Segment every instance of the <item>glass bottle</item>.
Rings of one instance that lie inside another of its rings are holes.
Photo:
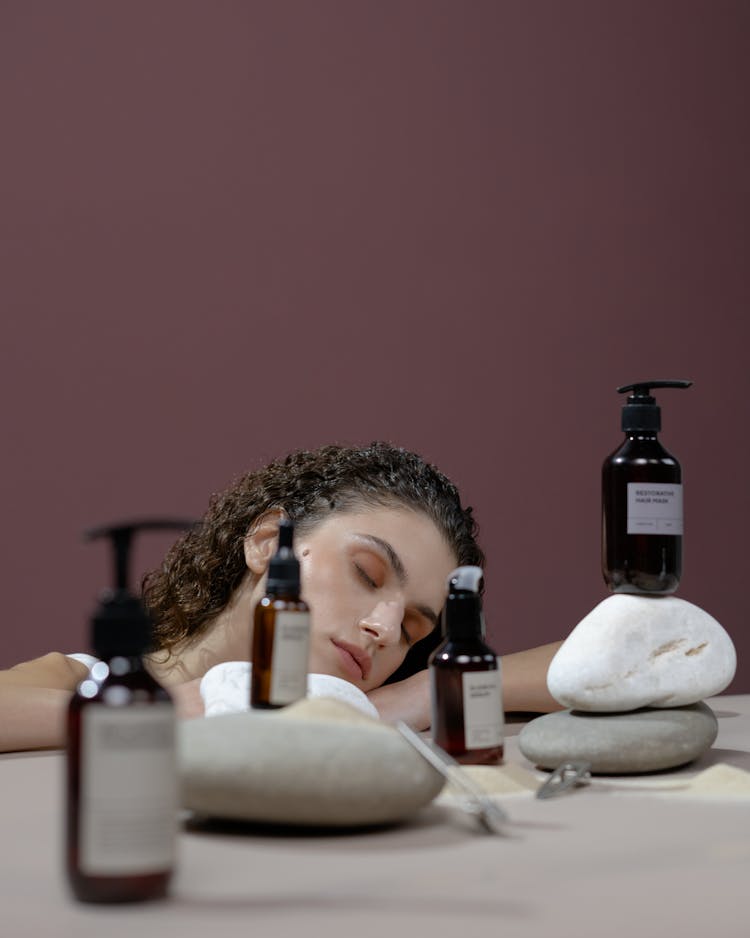
[[[103,903],[131,902],[165,897],[175,866],[178,813],[175,710],[170,695],[146,670],[143,655],[152,645],[152,623],[140,600],[127,589],[129,552],[133,534],[138,530],[187,528],[189,522],[156,520],[105,527],[89,532],[89,538],[110,537],[115,557],[115,589],[105,592],[92,622],[92,647],[98,660],[72,697],[67,714],[65,867],[72,893],[79,901]]]
[[[308,667],[310,626],[309,608],[300,595],[300,566],[293,549],[294,527],[290,521],[283,519],[279,526],[279,538],[277,552],[270,561],[266,594],[255,607],[251,655],[252,675],[250,690],[250,703],[252,708],[269,709],[282,707],[306,696]]]
[[[449,579],[449,592],[444,609],[445,639],[432,654],[429,661],[432,719],[431,733],[435,743],[461,763],[494,764],[501,762],[503,757],[503,717],[500,663],[496,653],[484,642],[484,623],[479,592],[482,576],[481,567],[465,566],[455,569]]]
[[[626,435],[624,442],[605,460],[602,469],[602,570],[605,581],[612,592],[667,595],[676,592],[682,573],[683,525],[683,494],[681,465],[664,447],[656,436],[661,426],[659,406],[649,392],[652,387],[689,387],[690,381],[655,381],[620,387],[618,392],[633,391],[623,409],[622,428]]]

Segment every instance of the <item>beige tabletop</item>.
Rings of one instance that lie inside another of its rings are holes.
[[[180,837],[180,858],[170,900],[134,906],[85,906],[71,899],[62,872],[62,753],[0,755],[2,856],[0,934],[5,938],[48,936],[95,938],[239,935],[319,938],[410,934],[444,936],[612,936],[742,938],[750,937],[750,799],[669,794],[659,788],[666,781],[683,781],[719,762],[750,771],[750,695],[717,697],[708,701],[719,718],[719,736],[711,751],[684,770],[635,778],[595,778],[591,785],[543,802],[527,792],[501,799],[511,818],[507,837],[480,834],[470,818],[446,807],[430,806],[410,823],[384,830],[338,834],[273,833],[267,830],[185,830]],[[507,725],[506,761],[529,765],[518,752],[517,737],[521,722]]]

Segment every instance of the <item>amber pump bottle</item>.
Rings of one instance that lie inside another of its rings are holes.
[[[283,518],[279,525],[278,548],[270,562],[265,596],[257,604],[254,614],[252,645],[252,678],[250,688],[250,703],[253,708],[278,708],[305,697],[307,688],[310,624],[309,608],[300,596],[300,565],[294,553],[294,525]]]
[[[650,391],[656,388],[688,388],[693,382],[684,380],[655,380],[620,386],[617,393],[631,392],[622,410],[621,426],[626,439],[604,462],[602,470],[602,567],[604,579],[612,592],[666,595],[676,592],[682,573],[683,507],[682,471],[678,460],[663,447],[657,437],[661,427],[660,409]]]
[[[432,719],[432,735],[434,742],[461,763],[474,764],[489,764],[503,761],[503,717],[500,663],[496,653],[484,642],[484,627],[480,591],[483,575],[482,569],[475,566],[462,566],[451,572],[448,583],[448,596],[443,610],[444,640],[432,654],[429,660]]]
[[[171,697],[144,668],[143,654],[151,644],[152,624],[140,600],[128,591],[127,580],[129,547],[134,532],[147,528],[186,528],[190,522],[147,521],[101,528],[88,532],[89,538],[109,537],[113,543],[116,563],[116,588],[103,594],[92,622],[92,645],[97,661],[70,701],[67,720],[66,863],[68,881],[76,899],[86,902],[112,903],[156,899],[166,895],[175,862],[178,802],[175,751],[175,717]]]

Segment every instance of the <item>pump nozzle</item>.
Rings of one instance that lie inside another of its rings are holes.
[[[660,409],[650,391],[654,388],[671,388],[686,389],[692,385],[692,381],[686,380],[650,380],[621,386],[617,388],[617,393],[634,392],[627,397],[627,403],[623,406],[621,424],[623,431],[649,431],[658,432],[661,428],[661,420]]]
[[[621,386],[617,388],[617,393],[622,393],[633,390],[635,396],[648,396],[651,388],[676,388],[685,389],[691,386],[693,382],[689,380],[654,380],[652,381],[642,382]]]
[[[114,588],[119,591],[127,591],[129,587],[129,572],[130,550],[134,533],[145,530],[187,530],[195,525],[195,521],[182,519],[144,519],[136,521],[122,522],[99,526],[86,530],[83,535],[87,541],[106,537],[110,538],[113,549],[114,573]]]
[[[97,656],[103,659],[115,654],[128,655],[141,654],[149,645],[151,634],[151,621],[140,599],[131,593],[129,587],[129,572],[130,550],[134,533],[145,530],[184,530],[193,527],[196,522],[182,519],[148,519],[105,525],[87,530],[84,535],[87,540],[109,538],[113,547],[114,571],[114,589],[105,591],[92,621],[92,645]]]
[[[481,567],[467,565],[455,569],[450,575],[448,581],[448,586],[449,592],[464,591],[478,594],[481,588],[483,577],[483,571]]]

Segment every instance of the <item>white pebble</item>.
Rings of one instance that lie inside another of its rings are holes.
[[[672,708],[692,704],[719,693],[732,681],[736,668],[736,652],[728,633],[713,617],[699,607],[676,597],[659,598],[617,593],[602,601],[574,628],[551,662],[547,676],[550,694],[565,707],[591,712],[623,712],[645,707]]]

